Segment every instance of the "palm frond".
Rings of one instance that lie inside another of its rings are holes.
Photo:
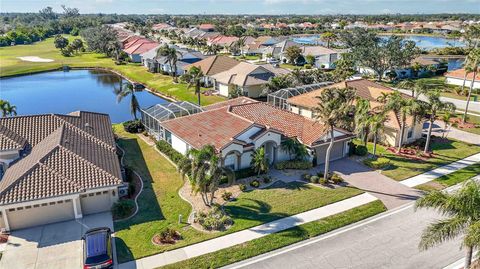
[[[419,246],[420,250],[426,250],[434,246],[457,237],[464,232],[468,222],[466,219],[458,217],[446,218],[448,219],[439,220],[429,225],[423,232]]]

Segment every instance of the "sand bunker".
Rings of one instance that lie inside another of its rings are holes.
[[[22,57],[16,57],[19,59],[23,61],[34,62],[52,62],[55,60],[51,59],[42,58],[35,56],[26,56]]]

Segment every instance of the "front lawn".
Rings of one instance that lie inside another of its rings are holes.
[[[456,161],[480,152],[480,147],[455,140],[450,140],[447,142],[437,142],[433,141],[431,144],[431,148],[433,151],[433,157],[427,160],[415,160],[397,155],[389,151],[384,147],[380,145],[377,145],[377,154],[390,160],[390,166],[381,171],[381,173],[393,179],[400,181],[428,171],[436,168]],[[368,147],[370,154],[372,151],[373,143],[369,143]]]
[[[225,209],[233,219],[234,225],[225,232],[207,233],[201,232],[184,223],[178,225],[178,215],[182,215],[185,222],[191,210],[190,205],[177,194],[183,183],[174,166],[136,135],[125,132],[121,124],[116,124],[114,128],[115,132],[119,137],[119,145],[126,150],[125,163],[140,174],[144,181],[144,190],[139,198],[139,213],[130,220],[115,223],[117,254],[120,263],[199,242],[240,230],[252,227],[262,223],[316,208],[360,194],[362,191],[353,188],[343,187],[335,189],[327,189],[299,183],[281,184],[275,184],[270,188],[261,190],[259,189],[243,193],[233,202],[227,205]],[[178,230],[184,238],[173,245],[154,246],[151,242],[152,237],[168,227]],[[221,195],[221,190],[216,195]]]
[[[144,84],[149,88],[174,99],[196,103],[197,99],[193,89],[187,89],[187,84],[174,84],[171,77],[161,74],[148,72],[146,68],[138,64],[133,63],[124,65],[116,65],[112,59],[101,54],[88,52],[70,57],[65,57],[61,55],[59,50],[54,47],[53,38],[50,38],[43,41],[28,45],[20,45],[4,47],[0,47],[0,77],[33,73],[37,72],[46,71],[58,70],[64,65],[74,68],[81,68],[96,67],[110,69],[120,73],[131,80]],[[52,62],[31,62],[23,61],[17,58],[24,56],[37,56],[42,58],[55,60]],[[215,96],[202,96],[202,104],[206,105],[225,100],[223,97]],[[65,36],[72,40],[76,37]]]
[[[434,181],[423,184],[416,187],[418,189],[426,191],[439,190],[452,186],[465,181],[474,177],[480,174],[480,163],[476,163],[470,166],[469,166],[447,175],[445,175],[434,180]]]
[[[386,209],[381,201],[377,200],[368,204],[358,207],[349,210],[320,220],[311,222],[257,239],[225,249],[162,267],[166,269],[191,268],[205,269],[210,268],[217,268],[243,260],[304,240],[321,235],[344,226],[357,222],[385,211]]]

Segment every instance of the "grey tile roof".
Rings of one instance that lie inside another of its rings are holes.
[[[119,160],[117,156],[111,124],[108,115],[88,112],[76,112],[68,115],[59,115],[55,114],[13,117],[0,119],[1,136],[9,132],[14,133],[23,139],[25,156],[8,168],[0,182],[0,204],[8,204],[78,193],[91,189],[118,185],[122,183]],[[2,143],[1,151],[11,146]]]

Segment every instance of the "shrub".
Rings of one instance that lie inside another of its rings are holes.
[[[247,188],[248,187],[244,184],[239,184],[239,189],[243,192],[245,192]]]
[[[351,142],[349,144],[349,156],[351,156],[355,154],[356,148],[357,145],[355,143]]]
[[[309,174],[303,174],[302,176],[302,180],[303,179],[307,181],[311,181],[310,180],[312,176]]]
[[[240,179],[249,177],[257,175],[257,173],[253,170],[255,169],[249,168],[244,168],[246,169],[241,169],[234,172],[235,174],[235,179]]]
[[[318,172],[317,175],[319,178],[323,178],[324,176],[325,175],[321,172]]]
[[[304,67],[306,69],[311,69],[312,67],[312,65],[310,64],[305,64]]]
[[[332,173],[329,178],[334,184],[336,184],[340,183],[344,181],[342,177],[339,175],[335,173]]]
[[[264,176],[263,178],[263,182],[266,184],[270,183],[272,181],[270,176]]]
[[[257,188],[261,185],[260,184],[259,180],[256,179],[252,181],[251,180],[250,185],[252,187]]]
[[[210,211],[206,213],[204,212],[200,212],[197,217],[196,220],[204,229],[209,230],[225,230],[228,226],[233,224],[233,222],[231,218],[222,211],[218,205],[214,205]]]
[[[130,215],[132,212],[134,208],[134,202],[130,200],[120,200],[114,204],[111,209],[113,216],[116,219],[121,219],[126,217]]]
[[[381,157],[379,158],[370,158],[363,161],[364,164],[374,169],[381,169],[389,166],[390,164],[390,160],[386,158]]]
[[[368,150],[366,146],[362,145],[357,145],[355,149],[355,155],[362,156],[364,156],[368,154]]]
[[[140,133],[144,131],[144,127],[141,121],[139,120],[131,120],[133,121],[129,121],[123,122],[123,126],[125,131],[131,133]]]
[[[317,176],[311,176],[310,178],[310,182],[313,183],[319,183],[319,179],[321,179]]]
[[[174,149],[173,149],[171,145],[167,142],[163,140],[159,140],[156,145],[157,149],[163,153],[175,163],[179,163],[184,157],[183,155]]]
[[[328,183],[328,181],[326,179],[322,177],[322,178],[319,179],[319,183],[323,185],[327,185]]]
[[[226,201],[229,201],[232,197],[232,193],[227,191],[225,191],[222,195],[222,199]]]
[[[289,169],[306,170],[312,168],[312,163],[309,161],[283,161],[275,164],[275,168],[279,170]]]

